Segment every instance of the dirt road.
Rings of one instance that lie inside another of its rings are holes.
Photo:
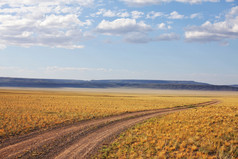
[[[108,141],[121,132],[126,129],[136,124],[145,120],[156,116],[170,113],[185,110],[192,107],[187,106],[183,106],[185,107],[180,107],[164,109],[144,111],[123,114],[100,119],[91,120],[78,123],[68,126],[62,127],[45,132],[41,133],[35,133],[17,138],[9,140],[4,143],[0,146],[0,158],[54,158],[60,159],[71,158],[86,158],[93,154],[104,142]],[[196,104],[192,105],[197,107],[209,105],[218,103],[218,101],[214,100],[208,102]]]

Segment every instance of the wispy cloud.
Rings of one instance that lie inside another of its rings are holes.
[[[189,16],[191,19],[199,18],[202,18],[202,14],[198,13],[194,13]]]
[[[154,19],[158,17],[164,16],[164,14],[165,13],[152,11],[148,13],[146,17],[148,19]]]
[[[125,38],[124,40],[127,42],[132,43],[146,43],[153,42],[166,41],[170,41],[179,40],[180,38],[181,37],[177,34],[173,33],[165,33],[158,36],[152,37],[151,37],[146,34],[136,33],[131,33],[133,34],[128,34]]]

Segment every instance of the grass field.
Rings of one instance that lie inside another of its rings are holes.
[[[0,141],[13,136],[14,136],[28,133],[35,130],[43,129],[47,129],[53,126],[63,123],[72,123],[83,120],[95,118],[99,118],[112,115],[135,111],[154,109],[164,108],[184,105],[188,105],[211,100],[211,97],[197,96],[165,95],[149,94],[122,93],[96,92],[82,92],[42,90],[1,89],[0,92]]]
[[[223,97],[215,97],[221,101],[221,104],[193,109],[172,114],[161,117],[151,119],[141,124],[139,124],[122,134],[110,145],[104,147],[96,158],[170,158],[216,158],[225,159],[238,158],[238,96],[225,96]]]
[[[84,91],[70,90],[65,91],[59,90],[40,90],[4,89],[0,89],[0,143],[9,138],[20,135],[27,134],[33,131],[47,129],[62,124],[70,124],[75,122],[119,114],[127,112],[174,107],[186,105],[190,105],[213,100],[214,99],[221,101],[219,104],[205,107],[196,108],[151,119],[130,129],[122,134],[111,144],[104,147],[95,158],[194,158],[238,158],[238,94],[233,92],[211,92],[177,91],[163,91],[159,92],[146,90],[119,90],[102,90],[82,90]]]

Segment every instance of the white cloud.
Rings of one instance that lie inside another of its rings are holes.
[[[199,13],[195,13],[190,15],[190,19],[201,18],[202,18],[202,15]]]
[[[92,17],[96,17],[103,14],[105,11],[105,9],[99,9],[96,13],[92,13],[91,15]]]
[[[142,17],[144,14],[143,12],[136,11],[132,11],[131,14],[133,19],[137,19]]]
[[[226,15],[227,20],[228,19],[232,19],[233,17],[238,16],[238,6],[231,8],[230,12]]]
[[[133,32],[146,32],[152,30],[151,26],[146,24],[142,21],[138,22],[134,19],[128,19],[130,18],[124,19],[126,18],[120,18],[122,19],[117,19],[113,21],[102,20],[100,24],[97,26],[96,31],[100,33],[102,33],[108,35],[121,35]]]
[[[162,24],[158,24],[158,28],[161,29],[166,29],[166,24],[164,23],[160,23]]]
[[[116,10],[112,11],[113,10],[107,10],[103,8],[101,9],[100,9],[95,13],[91,14],[92,17],[96,17],[100,15],[102,15],[104,17],[119,17],[123,18],[131,16],[130,15],[129,13],[123,10],[118,10],[120,11]]]
[[[6,48],[6,45],[0,44],[0,50],[2,50]]]
[[[173,1],[185,3],[196,4],[202,3],[205,2],[220,2],[220,0],[173,0]],[[168,1],[170,0],[166,0]]]
[[[108,10],[104,12],[103,15],[105,17],[112,17],[116,16],[116,14],[110,10]]]
[[[166,41],[179,40],[180,36],[174,33],[170,33],[162,34],[158,36],[150,37],[149,32],[153,31],[153,30],[150,25],[145,24],[142,20],[138,22],[134,19],[127,19],[121,18],[123,19],[117,19],[113,21],[108,21],[104,20],[97,26],[96,31],[105,35],[122,36],[125,42],[134,43],[146,43],[158,41]],[[171,29],[171,26],[161,23],[161,29]]]
[[[151,5],[155,5],[163,3],[176,2],[187,3],[194,4],[198,4],[204,2],[218,2],[221,0],[120,0],[131,6],[142,6]]]
[[[70,5],[74,4],[82,6],[93,6],[94,2],[94,0],[45,0],[38,2],[40,1],[30,0],[21,0],[23,1],[15,0],[10,0],[12,1],[6,0],[1,0],[0,2],[0,6],[9,5],[11,7],[28,6],[32,6],[39,5],[39,4],[43,6],[43,5],[48,6],[53,5],[68,4],[72,4]]]
[[[39,27],[47,28],[51,28],[52,30],[57,29],[64,28],[68,28],[73,26],[74,27],[78,26],[91,25],[91,22],[89,20],[85,22],[81,22],[78,18],[77,15],[72,14],[64,15],[57,15],[51,14],[50,16],[46,16],[46,18],[38,23]]]
[[[186,41],[210,42],[208,41],[223,41],[226,39],[238,39],[238,6],[235,7],[234,6],[226,16],[226,19],[223,21],[212,23],[209,21],[205,22],[203,25],[199,26],[195,26],[187,28],[185,34]]]
[[[180,15],[177,11],[173,11],[173,13],[172,11],[168,17],[170,19],[182,19],[186,16],[182,15]]]
[[[19,1],[15,0],[9,1],[5,0],[1,0],[0,5],[1,6],[0,13],[0,38],[1,48],[4,48],[8,46],[19,46],[24,47],[39,46],[54,47],[71,49],[78,48],[83,48],[83,46],[78,44],[84,37],[81,30],[86,28],[92,24],[92,22],[90,19],[82,21],[80,20],[80,16],[82,7],[89,7],[93,5],[94,1],[92,0],[73,0],[69,1],[63,0],[45,0],[40,2],[32,0]]]
[[[117,13],[117,16],[120,17],[125,18],[130,16],[131,15],[127,12],[121,12]]]
[[[162,30],[170,29],[173,28],[169,25],[164,24],[166,23],[160,23],[159,25],[158,23],[158,28]]]
[[[160,17],[164,15],[162,12],[156,12],[152,11],[148,13],[146,17],[148,19],[154,19],[158,17]]]
[[[226,0],[226,2],[234,2],[234,0]]]
[[[78,27],[90,25],[92,23],[89,21],[81,22],[76,15],[67,15],[63,16],[59,15],[50,15],[36,21],[32,19],[26,17],[7,15],[0,15],[0,21],[4,21],[0,25],[0,39],[2,45],[10,46],[9,45],[26,47],[35,46],[42,46],[53,47],[73,49],[76,48],[83,48],[83,46],[76,44],[83,38],[81,29]]]

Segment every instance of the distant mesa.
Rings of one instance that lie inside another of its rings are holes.
[[[23,87],[46,88],[60,88],[64,87],[75,88],[119,88],[123,87],[130,88],[140,88],[159,89],[182,90],[203,90],[226,91],[238,91],[238,85],[211,85],[211,84],[192,81],[181,81],[159,80],[93,80],[89,81],[79,80],[73,80],[51,79],[40,79],[20,78],[16,78],[0,77],[0,87]]]

